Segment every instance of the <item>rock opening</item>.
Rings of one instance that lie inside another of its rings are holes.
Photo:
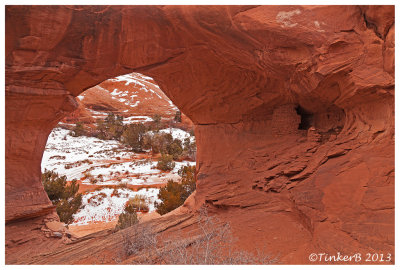
[[[313,125],[314,119],[314,115],[306,110],[300,106],[297,106],[296,109],[297,114],[300,115],[301,119],[300,124],[299,122],[298,129],[301,130],[307,130]]]
[[[340,245],[350,252],[366,253],[375,250],[394,255],[394,6],[149,6],[6,6],[5,95],[5,243],[7,264],[97,264],[130,263],[134,257],[119,259],[122,238],[115,234],[96,236],[78,243],[72,251],[70,246],[63,246],[59,238],[45,239],[41,230],[51,219],[58,219],[40,181],[40,166],[48,135],[56,124],[79,105],[75,98],[86,89],[110,78],[132,72],[140,72],[154,79],[179,109],[193,121],[196,135],[198,183],[195,196],[175,213],[155,220],[153,224],[167,234],[181,234],[182,230],[193,231],[198,209],[206,204],[212,214],[232,225],[238,248],[260,250],[268,243],[267,248],[282,264],[309,264],[309,250],[333,250]],[[305,129],[312,124],[315,140],[305,139]],[[375,23],[376,29],[367,28],[366,21]],[[299,103],[309,111],[295,111]],[[343,127],[338,136],[329,133]]]

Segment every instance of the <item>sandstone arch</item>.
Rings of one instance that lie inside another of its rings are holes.
[[[40,183],[40,162],[48,134],[65,113],[76,108],[74,96],[106,79],[130,72],[139,72],[153,77],[171,100],[194,122],[198,148],[198,186],[195,199],[197,206],[207,202],[221,217],[234,222],[235,231],[244,245],[250,246],[258,234],[279,252],[283,253],[282,262],[308,262],[305,253],[315,247],[335,253],[339,247],[345,250],[374,250],[394,253],[394,243],[394,7],[320,6],[200,6],[189,7],[171,6],[114,6],[80,7],[58,6],[6,6],[6,223],[14,224],[21,220],[43,216],[54,211]],[[298,129],[300,119],[295,110],[298,105],[320,118],[318,129],[325,132],[341,126],[341,130],[316,143]]]

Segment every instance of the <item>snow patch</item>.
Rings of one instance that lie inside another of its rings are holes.
[[[167,133],[171,134],[174,139],[180,139],[182,141],[186,138],[191,137],[190,133],[187,132],[183,130],[176,128],[168,128],[160,130],[160,132]]]
[[[123,119],[123,123],[125,124],[138,123],[150,122],[153,121],[151,117],[147,116],[131,116]]]
[[[154,203],[158,200],[157,196],[159,192],[159,189],[153,188],[140,189],[139,191],[133,191],[129,189],[117,189],[106,188],[85,194],[82,198],[82,203],[83,207],[74,215],[74,225],[84,225],[93,222],[109,222],[118,218],[119,214],[123,212],[125,205],[128,200],[136,195],[142,195],[147,197],[149,208],[149,212],[155,211]]]
[[[130,107],[135,107],[141,102],[139,100],[137,101],[133,104],[130,104]]]

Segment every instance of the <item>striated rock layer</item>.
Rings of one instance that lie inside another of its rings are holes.
[[[97,246],[95,241],[33,259],[33,253],[22,258],[14,250],[31,248],[40,239],[22,241],[14,239],[17,231],[28,234],[30,220],[52,213],[53,209],[40,183],[40,162],[48,134],[57,122],[78,106],[75,97],[85,90],[118,75],[136,72],[152,77],[165,93],[194,123],[198,150],[197,163],[197,191],[189,210],[191,216],[203,204],[222,220],[230,222],[240,247],[251,251],[263,246],[282,263],[309,263],[308,256],[311,252],[351,254],[373,252],[393,254],[388,263],[394,263],[394,6],[145,6],[83,6],[7,6],[6,14],[6,224],[6,259],[8,263],[98,263],[106,257],[114,264],[106,245],[118,246],[117,236],[101,236],[102,246]],[[174,227],[168,225],[174,215],[156,221],[173,232],[183,226],[177,214]],[[89,261],[87,250],[92,252]]]

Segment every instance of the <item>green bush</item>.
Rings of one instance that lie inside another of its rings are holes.
[[[125,206],[124,210],[119,216],[117,224],[115,228],[117,230],[125,229],[126,228],[134,225],[138,223],[139,221],[137,215],[137,204],[143,199],[139,196],[136,200],[136,195],[135,197],[129,200],[128,201]]]
[[[123,116],[117,115],[113,113],[108,113],[107,117],[103,120],[101,119],[97,119],[96,121],[97,137],[100,139],[107,139],[105,140],[113,139],[120,140],[123,133],[125,129],[125,127],[123,123]]]
[[[70,199],[64,199],[59,202],[56,209],[57,213],[60,218],[60,221],[65,222],[63,223],[69,224],[73,222],[73,215],[81,208],[82,202],[82,196],[79,192],[77,195]]]
[[[162,132],[163,133],[157,133],[152,136],[151,141],[151,148],[153,153],[161,153],[163,154],[168,153],[167,147],[173,142],[173,138],[171,134]]]
[[[141,123],[137,124],[130,124],[125,130],[122,134],[122,135],[121,139],[123,143],[129,145],[132,149],[132,150],[136,152],[140,152],[143,151],[143,147],[144,143],[143,144],[144,135],[146,131],[146,127]]]
[[[142,148],[146,150],[148,149],[152,149],[152,145],[153,135],[147,133],[143,135],[143,139]]]
[[[177,110],[174,118],[174,120],[177,122],[182,122],[181,113],[182,112],[178,110],[178,112]]]
[[[71,130],[70,135],[74,137],[82,136],[86,134],[85,128],[84,127],[82,123],[81,122],[77,122],[75,125],[75,127]]]
[[[157,168],[158,169],[164,171],[168,171],[172,170],[175,166],[175,161],[174,163],[172,155],[165,154],[161,154],[163,155],[158,159]]]
[[[183,145],[183,150],[182,155],[183,157],[191,160],[195,160],[196,152],[197,151],[196,144],[195,142],[191,142],[190,137],[186,138],[185,139]]]
[[[182,196],[183,201],[193,193],[196,189],[196,175],[195,177],[196,171],[196,166],[191,166],[187,165],[182,167],[178,170],[178,175],[181,176],[181,183],[183,187],[183,191]]]
[[[176,182],[169,180],[166,186],[161,188],[159,192],[158,197],[161,201],[160,203],[156,202],[155,203],[156,210],[159,214],[163,215],[173,210],[182,205],[189,196],[196,188],[195,166],[188,166],[188,165],[181,168],[178,173],[181,177],[181,181]]]
[[[161,126],[161,119],[162,119],[160,115],[158,114],[156,114],[152,116],[152,119],[153,121],[151,125],[151,129],[157,131],[159,131]]]
[[[102,140],[106,140],[111,138],[111,136],[109,135],[107,127],[103,119],[97,119],[96,122],[97,137]]]
[[[127,228],[136,224],[139,222],[136,212],[132,213],[126,212],[125,211],[119,215],[118,221],[116,226],[116,230],[119,230]]]
[[[76,183],[76,180],[71,181],[67,186],[66,176],[59,176],[56,172],[46,170],[42,175],[42,182],[45,190],[49,198],[56,207],[57,214],[59,215],[61,221],[67,224],[73,223],[73,216],[80,208],[82,204],[82,195],[79,193],[77,193],[79,189],[79,184]]]
[[[172,135],[169,133],[160,132],[162,133],[156,133],[153,135],[146,135],[144,141],[145,148],[147,149],[151,148],[151,149],[154,154],[158,153],[171,155],[174,160],[178,160],[186,157],[193,160],[195,159],[196,148],[196,144],[190,142],[190,138],[186,138],[183,145],[181,139],[173,139]]]
[[[167,153],[172,156],[174,160],[178,160],[180,157],[183,151],[182,144],[180,140],[179,139],[175,139],[169,144],[167,144]]]

